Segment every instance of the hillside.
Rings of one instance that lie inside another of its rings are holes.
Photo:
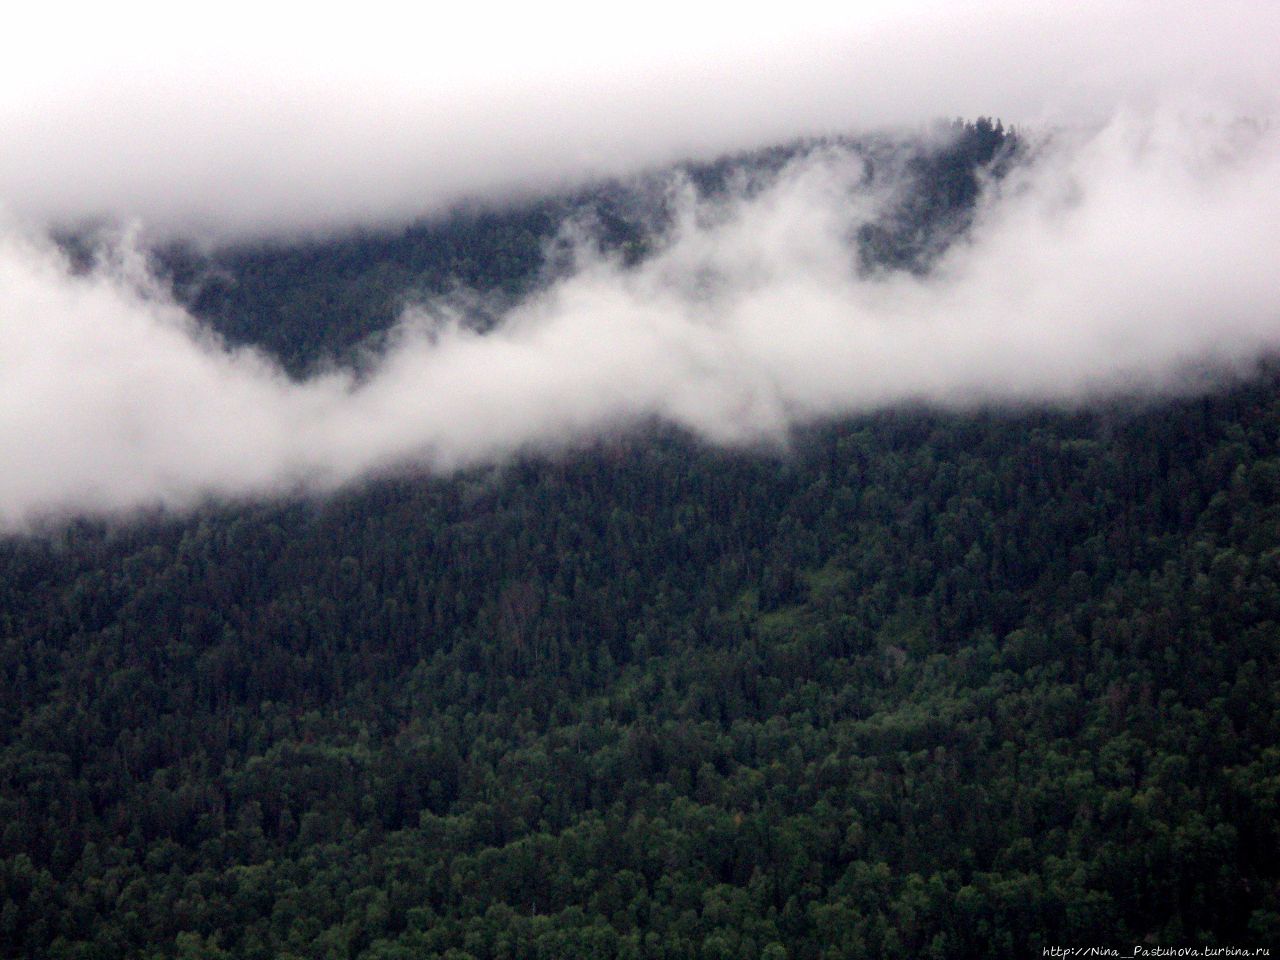
[[[595,183],[570,192],[503,204],[475,202],[401,228],[284,243],[242,244],[205,249],[173,242],[154,250],[155,263],[184,305],[233,345],[249,344],[262,348],[297,376],[334,361],[348,362],[379,341],[406,305],[451,295],[465,294],[472,322],[488,322],[503,307],[563,273],[571,227],[608,252],[635,264],[650,253],[672,221],[675,201],[673,189],[687,182],[699,198],[712,203],[730,189],[772,176],[788,163],[836,146],[849,152],[848,162],[865,163],[865,188],[902,184],[893,203],[855,239],[851,253],[867,269],[923,269],[968,226],[983,175],[1003,173],[1022,148],[1019,139],[996,121],[945,124],[927,141],[908,136],[812,139],[702,162],[690,162],[625,180]],[[69,242],[86,264],[92,260],[93,236],[81,236]]]
[[[662,425],[447,476],[392,475],[331,497],[206,505],[192,514],[74,521],[0,539],[0,949],[10,957],[482,958],[533,957],[847,958],[1037,956],[1049,945],[1276,945],[1280,927],[1280,372],[1264,363],[1251,376],[1193,395],[1058,408],[945,411],[907,406],[804,428],[785,450],[724,450]],[[515,296],[556,266],[546,241],[585,203],[621,255],[642,259],[653,214],[634,185],[421,224],[405,231],[293,246],[156,252],[183,298],[230,341],[258,344],[298,375],[385,332],[405,296],[468,285],[489,296]],[[921,270],[962,232],[1003,134],[987,123],[965,127],[953,153],[909,158],[926,186],[856,242],[863,270]],[[703,192],[767,154],[692,169]]]

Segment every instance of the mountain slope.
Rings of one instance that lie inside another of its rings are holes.
[[[469,292],[470,322],[489,323],[500,310],[562,272],[566,246],[577,234],[634,263],[660,245],[674,215],[673,184],[688,183],[699,197],[711,201],[776,175],[787,164],[832,147],[847,151],[846,161],[866,164],[866,188],[892,185],[897,198],[854,239],[864,269],[923,269],[969,225],[982,177],[1002,175],[1022,149],[1019,138],[986,118],[974,123],[953,122],[926,139],[893,136],[807,140],[704,162],[690,162],[628,180],[594,184],[564,194],[496,205],[474,204],[394,230],[297,241],[232,246],[209,251],[175,242],[154,251],[157,267],[192,313],[233,344],[255,344],[282,362],[292,374],[301,375],[334,360],[349,361],[391,327],[406,304]],[[92,241],[82,237],[75,245],[86,260],[92,256]]]
[[[806,958],[1035,956],[1052,945],[1271,945],[1280,933],[1280,372],[1264,363],[1248,377],[1188,396],[957,414],[909,407],[807,427],[783,450],[719,450],[661,424],[444,477],[390,476],[327,498],[209,504],[191,514],[71,521],[0,541],[0,954],[16,957],[333,957],[386,958],[587,957]],[[588,222],[598,243],[628,263],[650,256],[672,214],[664,176],[506,208],[469,210],[391,234],[204,252],[173,246],[154,253],[179,298],[225,339],[269,351],[295,376],[352,357],[389,330],[403,302],[470,289],[483,325],[557,272],[566,222]],[[986,120],[933,145],[861,144],[868,175],[913,184],[849,243],[861,271],[924,271],[965,233],[983,178],[1000,175],[1018,143]],[[800,144],[685,168],[680,175],[703,198],[741,189],[818,144]]]
[[[680,437],[657,435],[439,482],[389,481],[329,504],[249,507],[110,529],[83,523],[54,540],[4,542],[3,920],[12,956],[506,956],[985,956],[1065,943],[1265,943],[1276,934],[1277,659],[1280,399],[1269,375],[1216,397],[1089,413],[959,417],[901,411],[814,431],[786,458],[708,451]]]

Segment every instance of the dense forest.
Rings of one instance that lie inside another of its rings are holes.
[[[446,477],[389,476],[330,498],[206,505],[191,515],[75,520],[0,541],[0,953],[11,958],[730,958],[746,960],[1039,956],[1048,945],[1277,945],[1280,932],[1280,371],[1272,364],[1197,394],[1060,409],[942,411],[904,407],[804,429],[785,450],[719,450],[663,425]],[[634,185],[610,185],[517,208],[460,212],[395,234],[210,252],[158,250],[177,290],[230,341],[258,343],[297,373],[338,357],[387,327],[405,296],[458,284],[513,297],[555,268],[549,238],[586,204],[624,255],[643,258],[655,215]],[[980,182],[1017,148],[1012,136],[986,120],[908,159],[921,184],[891,217],[855,238],[864,269],[920,269],[965,228]],[[700,189],[712,193],[735,168],[779,162],[789,148],[689,168]]]

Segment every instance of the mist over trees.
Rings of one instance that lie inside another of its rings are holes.
[[[1264,361],[1245,376],[1177,397],[951,412],[913,404],[801,428],[783,450],[720,449],[662,423],[433,478],[402,472],[329,496],[204,505],[193,512],[51,521],[43,530],[0,538],[0,954],[44,958],[742,958],[752,960],[1039,955],[1047,945],[1275,945],[1280,939],[1280,538],[1280,370]],[[351,356],[391,327],[405,298],[473,288],[480,303],[521,295],[551,275],[565,219],[588,219],[611,255],[639,264],[663,221],[662,191],[627,182],[507,208],[464,210],[402,231],[288,245],[155,252],[180,299],[230,341],[264,348],[296,375]],[[982,178],[1000,176],[1013,151],[1008,130],[983,120],[905,158],[919,176],[886,217],[850,240],[858,270],[916,274],[965,235]],[[683,175],[707,196],[802,147],[689,166]]]
[[[193,507],[204,498],[328,491],[399,467],[444,473],[536,450],[551,452],[662,421],[719,444],[782,445],[795,427],[920,401],[961,409],[1024,403],[1076,404],[1133,391],[1175,394],[1207,372],[1237,376],[1278,345],[1273,306],[1280,291],[1264,252],[1280,245],[1280,153],[1268,128],[1154,113],[1021,141],[993,121],[954,125],[920,139],[882,136],[809,141],[506,206],[475,206],[398,231],[254,247],[149,249],[146,228],[128,226],[97,247],[84,233],[67,242],[74,256],[21,232],[0,237],[0,280],[13,321],[1,326],[0,439],[16,469],[0,474],[0,527],[13,531],[52,513]]]
[[[662,242],[675,214],[672,185],[688,182],[701,199],[713,201],[770,181],[790,163],[831,146],[851,150],[847,163],[865,162],[864,188],[871,191],[887,183],[898,193],[879,218],[849,239],[860,268],[923,270],[968,226],[983,176],[1001,176],[1022,152],[1021,142],[998,121],[937,123],[928,137],[897,135],[808,139],[704,162],[691,161],[624,180],[603,181],[563,194],[505,203],[476,201],[394,231],[371,231],[325,238],[233,244],[206,251],[184,242],[169,242],[152,251],[155,267],[183,304],[231,344],[261,347],[298,377],[325,363],[359,361],[361,349],[375,349],[407,305],[452,296],[465,298],[468,322],[483,328],[519,299],[571,268],[569,246],[580,238],[634,266]],[[86,270],[96,254],[93,233],[67,234],[63,242]]]

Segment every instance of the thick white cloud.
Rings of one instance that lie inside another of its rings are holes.
[[[9,212],[0,233],[0,527],[67,510],[110,510],[338,484],[396,464],[445,469],[663,417],[723,443],[777,437],[798,421],[920,398],[948,404],[1076,399],[1115,388],[1175,386],[1186,365],[1243,363],[1280,345],[1280,152],[1272,122],[1280,83],[1280,5],[1258,2],[1020,2],[721,5],[654,3],[632,8],[565,2],[504,7],[364,4],[348,9],[229,2],[213,6],[131,3],[73,7],[27,4],[9,16],[0,57],[0,206]],[[140,221],[145,229],[231,238],[405,220],[463,197],[535,190],[588,175],[808,133],[925,122],[952,116],[997,115],[1030,131],[1057,130],[1036,161],[987,197],[971,237],[948,254],[930,277],[859,278],[844,240],[879,202],[853,188],[857,168],[812,157],[760,194],[711,211],[691,203],[663,251],[636,271],[587,254],[574,274],[515,308],[486,336],[408,316],[392,347],[366,378],[337,372],[297,384],[254,353],[226,351],[148,279],[124,241],[114,265],[77,278],[41,235],[52,223],[102,215]]]
[[[759,143],[803,133],[991,114],[1019,124],[1108,115],[1122,101],[1151,101],[1178,86],[1234,99],[1245,113],[1265,111],[1280,83],[1273,39],[1280,34],[1280,6],[1255,0],[1225,0],[1212,4],[1157,0],[1063,3],[1052,0],[835,4],[804,1],[782,5],[655,3],[622,7],[582,2],[422,5],[369,2],[354,7],[248,3],[236,0],[211,6],[132,1],[117,5],[25,4],[9,18],[0,62],[0,203],[37,222],[103,214],[142,218],[151,228],[211,231],[222,236],[404,219],[466,195],[538,188],[593,172],[624,170],[684,154]]]
[[[0,524],[12,527],[47,512],[114,509],[336,484],[391,466],[413,464],[441,470],[608,431],[657,415],[722,443],[781,437],[794,422],[916,399],[952,404],[1077,399],[1116,389],[1173,387],[1187,364],[1240,364],[1280,344],[1280,149],[1273,129],[1161,111],[1123,114],[1091,133],[1059,134],[987,198],[970,237],[947,254],[930,276],[859,277],[846,239],[879,203],[859,190],[860,166],[847,155],[821,152],[787,169],[768,190],[709,209],[688,198],[666,247],[636,270],[587,253],[572,275],[516,307],[487,335],[409,315],[387,355],[360,381],[340,372],[296,384],[252,352],[227,352],[146,279],[124,241],[116,264],[85,277],[72,277],[54,249],[11,227],[0,242],[0,450]]]

